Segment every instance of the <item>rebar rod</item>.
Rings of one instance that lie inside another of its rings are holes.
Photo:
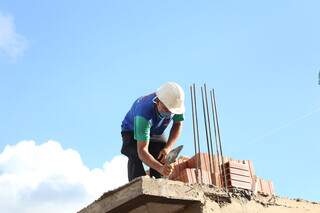
[[[223,185],[222,178],[221,180],[222,176],[222,170],[220,160],[220,154],[219,150],[220,150],[219,148],[217,130],[215,117],[215,113],[213,97],[212,91],[210,91],[211,106],[212,110],[213,118],[212,117],[214,126],[215,139],[216,151],[218,163],[218,167],[219,171],[220,182],[221,186]]]
[[[223,154],[222,150],[222,146],[220,134],[219,124],[218,119],[218,115],[217,111],[216,102],[215,96],[214,89],[212,89],[213,98],[214,102],[215,114],[217,129],[217,133],[219,144],[221,157],[222,161],[222,165],[224,180],[224,184],[227,192],[228,192],[227,181],[225,168]]]
[[[193,128],[194,142],[195,156],[197,156],[197,141],[195,120],[195,115],[194,102],[194,98],[193,89],[191,85],[190,88],[191,98],[192,114],[192,120]],[[198,174],[199,164],[198,160],[196,160],[196,167],[197,171],[196,169],[197,182],[198,182],[199,176]]]
[[[213,153],[212,136],[211,131],[210,114],[210,113],[209,109],[208,104],[207,87],[205,83],[204,86],[205,95],[206,107],[207,119],[208,125],[209,141],[210,149],[208,155],[209,153],[209,158],[211,166],[211,172],[210,177],[214,171],[213,166],[214,168]]]
[[[201,85],[202,104],[203,108],[203,114],[205,127],[206,141],[208,152],[209,153],[210,153],[209,136],[208,130],[207,117],[206,107],[205,102],[205,100],[203,88]],[[212,168],[211,164],[211,160],[209,158],[209,169],[211,173]]]
[[[202,184],[203,182],[202,172],[201,165],[200,157],[201,151],[199,135],[199,127],[198,122],[197,107],[197,103],[196,88],[194,83],[193,85],[193,92],[195,111],[195,119],[196,123],[195,121],[196,127],[197,137],[198,153],[196,157],[198,162],[199,162],[200,170],[199,168],[200,174],[200,178]]]

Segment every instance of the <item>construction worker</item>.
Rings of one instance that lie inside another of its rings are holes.
[[[150,167],[150,176],[152,177],[159,178],[163,176],[169,176],[172,171],[172,166],[165,163],[165,158],[172,148],[180,136],[182,125],[184,118],[183,114],[185,110],[184,103],[184,91],[177,83],[169,82],[164,84],[155,92],[137,99],[134,103],[122,122],[121,129],[122,143],[121,153],[128,157],[128,177],[129,181],[133,180],[134,178],[146,175],[143,165],[143,162]],[[167,141],[163,135],[163,133],[172,119],[173,122],[168,140]]]

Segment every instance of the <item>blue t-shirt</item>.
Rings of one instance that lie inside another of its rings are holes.
[[[169,124],[172,119],[174,122],[183,120],[183,114],[179,115],[172,114],[170,118],[160,118],[158,111],[154,102],[157,94],[153,93],[148,95],[138,98],[133,104],[131,108],[126,115],[121,125],[122,131],[134,131],[134,138],[139,141],[148,141],[151,134],[152,135],[161,135],[165,130]]]

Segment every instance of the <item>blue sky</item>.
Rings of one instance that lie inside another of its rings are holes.
[[[0,6],[0,16],[12,18],[15,41],[23,47],[13,54],[0,42],[0,150],[4,149],[7,144],[14,145],[23,140],[34,140],[38,145],[51,140],[58,141],[63,148],[76,150],[87,167],[91,169],[100,167],[107,161],[118,155],[121,144],[120,125],[126,112],[137,97],[153,91],[166,81],[176,81],[183,87],[187,95],[186,105],[187,109],[183,135],[177,144],[185,144],[183,154],[191,156],[193,152],[193,142],[189,85],[194,82],[199,86],[205,82],[216,91],[224,154],[239,159],[252,159],[258,175],[274,181],[277,192],[281,195],[316,200],[320,200],[318,191],[320,174],[319,158],[320,146],[319,139],[320,99],[318,80],[320,51],[319,1],[230,1],[226,2],[210,1],[81,1],[1,1]],[[201,147],[206,148],[204,139]]]

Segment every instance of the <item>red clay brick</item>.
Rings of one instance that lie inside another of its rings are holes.
[[[275,191],[274,188],[273,183],[270,179],[268,182],[268,183],[271,195],[275,195]]]
[[[256,182],[257,190],[256,188],[255,193],[257,192],[264,195],[273,195],[275,194],[272,181],[268,181],[258,177],[256,178]]]
[[[262,191],[266,194],[271,195],[268,182],[266,180],[262,179],[261,178]]]
[[[251,172],[239,169],[227,167],[224,169],[226,170],[226,174],[232,174],[239,175],[247,177],[250,177],[251,179],[250,173]]]
[[[234,187],[246,189],[252,190],[252,180],[251,175],[249,170],[249,166],[247,163],[243,163],[243,161],[235,160],[230,160],[229,162],[225,163],[225,168],[228,188],[236,188]]]
[[[181,170],[180,176],[176,179],[179,180],[186,183],[192,183],[193,181],[191,170],[192,169],[187,169],[189,168],[185,169],[182,171]]]
[[[252,179],[253,178],[244,176],[232,174],[227,174],[227,180],[231,179],[234,180],[239,181],[246,182],[251,184],[252,183]]]
[[[254,178],[255,176],[255,171],[253,166],[253,162],[250,160],[246,160],[246,162],[249,166],[249,169],[251,177]]]
[[[198,154],[189,159],[187,164],[188,164],[187,168],[197,168],[197,157],[199,161],[199,169],[205,170],[206,171],[210,171],[209,160],[209,158],[208,153],[201,153],[199,154]]]
[[[193,179],[191,169],[185,168],[187,169],[182,170],[180,174],[177,178],[177,180],[187,183],[193,183],[194,180]]]
[[[244,163],[243,163],[232,160],[233,161],[230,161],[226,163],[225,162],[226,167],[234,168],[243,170],[248,171],[250,170],[249,165],[250,164]]]
[[[255,193],[260,192],[262,191],[261,182],[259,177],[258,176],[255,180],[254,187],[254,191]]]
[[[213,161],[213,171],[212,180],[213,184],[217,186],[217,187],[221,187],[220,171],[220,166],[218,160],[218,158],[215,154],[212,159]]]
[[[205,184],[212,184],[212,181],[210,172],[206,171],[201,171],[201,173],[198,169],[199,175],[198,180],[199,184],[202,176],[202,183]],[[195,174],[196,174],[196,169],[193,169]]]
[[[268,194],[269,190],[269,186],[267,184],[266,180],[262,179],[259,181],[261,181],[262,191],[266,194]]]
[[[222,187],[223,183],[222,181],[222,177],[221,174],[216,174],[215,176],[216,178],[214,182],[215,184],[216,182],[216,186],[221,187]]]
[[[173,170],[169,178],[169,179],[174,180],[179,176],[180,176],[181,171],[185,169],[186,167],[187,169],[187,159],[183,159],[185,158],[181,159],[178,159],[173,165]]]
[[[212,160],[213,161],[213,165],[214,173],[219,173],[219,169],[218,158],[216,155],[213,155]]]
[[[239,188],[251,190],[252,184],[250,183],[239,181],[230,179],[229,181],[228,179],[228,185],[227,183],[228,188]]]
[[[202,171],[198,170],[198,179],[196,174],[197,170],[193,168],[187,168],[183,170],[182,169],[180,176],[176,179],[179,180],[183,182],[190,183],[201,183],[201,182],[205,184],[212,184],[211,177],[210,173],[206,171]],[[202,180],[201,178],[202,176]]]

